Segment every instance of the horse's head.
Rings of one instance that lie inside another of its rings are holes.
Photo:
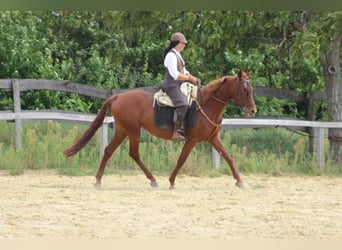
[[[250,69],[247,73],[241,70],[239,70],[237,76],[237,90],[236,95],[232,97],[238,106],[241,107],[247,117],[254,116],[256,115],[257,109],[254,101],[253,92],[253,88],[250,82],[249,77],[251,73]]]

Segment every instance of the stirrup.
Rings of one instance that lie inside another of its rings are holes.
[[[181,131],[176,130],[175,129],[171,138],[171,140],[186,140],[185,136],[181,133],[179,132]]]

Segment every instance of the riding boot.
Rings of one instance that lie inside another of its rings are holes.
[[[184,133],[184,128],[182,123],[175,122],[175,126],[172,137],[170,138],[173,140],[186,140]]]
[[[176,120],[174,123],[174,129],[173,134],[171,139],[174,140],[186,140],[184,132],[184,123],[186,115],[188,108],[187,106],[182,106],[184,107],[180,107],[176,108]]]

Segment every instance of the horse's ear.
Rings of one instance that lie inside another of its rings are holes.
[[[238,78],[240,79],[242,75],[242,70],[240,69],[238,69]]]
[[[250,68],[247,73],[248,78],[251,74],[252,72],[252,71]]]

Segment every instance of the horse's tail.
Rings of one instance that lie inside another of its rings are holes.
[[[99,112],[94,120],[89,126],[88,128],[78,140],[69,148],[64,151],[64,155],[67,157],[74,155],[82,149],[90,140],[98,129],[102,124],[106,114],[108,108],[112,103],[118,96],[119,95],[114,95],[110,97],[103,103],[103,104]]]

